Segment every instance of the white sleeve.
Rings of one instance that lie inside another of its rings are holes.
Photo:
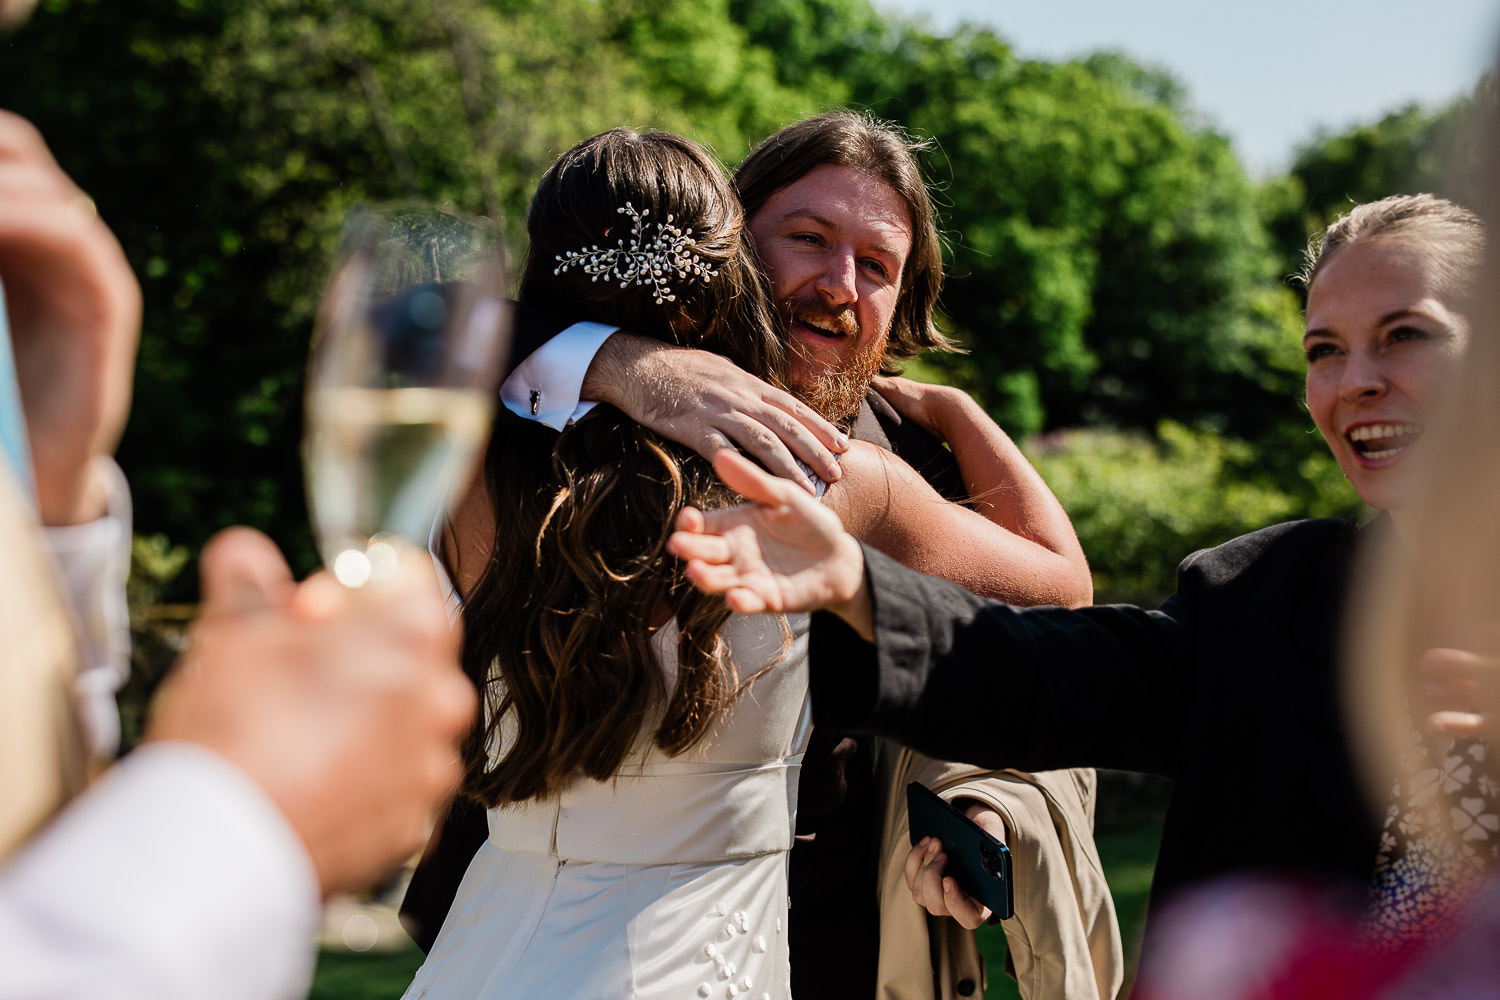
[[[132,514],[129,490],[123,474],[112,460],[101,457],[94,468],[108,487],[108,510],[104,517],[80,525],[44,528],[44,542],[51,555],[70,606],[81,659],[76,689],[85,735],[95,756],[107,759],[117,751],[119,742],[119,719],[115,695],[129,677],[130,636],[124,584],[130,570]]]
[[[199,746],[163,743],[143,745],[74,802],[0,873],[0,996],[57,1000],[280,1000],[304,997],[312,975],[320,908],[317,878],[300,840],[281,814],[254,783],[224,759]]]
[[[541,346],[514,370],[501,386],[501,400],[508,409],[520,417],[537,420],[559,431],[591,409],[594,403],[580,400],[583,382],[590,364],[602,345],[619,328],[592,322],[580,322],[568,327]]]

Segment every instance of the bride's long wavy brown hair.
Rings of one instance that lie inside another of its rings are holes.
[[[751,678],[740,679],[719,633],[728,615],[723,600],[696,592],[664,547],[673,519],[683,505],[717,506],[730,499],[703,458],[647,430],[611,407],[601,406],[560,434],[502,412],[486,453],[484,473],[497,527],[488,564],[465,600],[464,665],[486,704],[485,720],[465,743],[465,792],[488,806],[551,795],[577,774],[603,780],[614,774],[642,732],[652,732],[655,745],[675,756],[701,740]],[[718,164],[698,145],[676,134],[615,129],[584,141],[563,155],[542,177],[528,216],[530,244],[519,292],[520,301],[680,345],[714,351],[777,385],[784,385],[785,351],[766,287],[747,241],[742,211]],[[593,275],[577,264],[560,270],[562,255],[595,247],[607,250],[631,242],[632,219],[618,210],[627,205],[642,216],[648,240],[668,221],[690,238],[690,247],[713,276],[663,271],[670,299],[653,286]],[[679,628],[677,678],[670,688],[651,646],[651,634],[670,614]]]

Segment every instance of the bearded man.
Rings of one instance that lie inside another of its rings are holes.
[[[674,347],[609,327],[519,312],[517,352],[526,356],[501,389],[510,410],[560,429],[598,400],[612,404],[643,424],[708,456],[737,445],[775,472],[813,488],[803,467],[827,481],[835,481],[845,433],[895,451],[950,501],[977,500],[1003,509],[992,519],[1019,534],[1030,490],[1051,496],[1003,432],[993,459],[1016,472],[1006,496],[973,498],[952,454],[931,431],[942,428],[951,440],[987,417],[960,391],[892,378],[901,362],[926,350],[953,350],[932,319],[943,277],[941,247],[934,210],[914,154],[922,147],[894,127],[848,111],[798,121],[765,140],[741,163],[734,181],[792,348],[788,377],[797,399],[745,373],[717,355]],[[1124,977],[1119,933],[1092,839],[1093,771],[995,772],[925,758],[890,743],[816,728],[802,766],[790,876],[792,993],[808,997],[950,998],[982,992],[985,974],[971,933],[990,913],[936,883],[908,886],[904,785],[914,779],[932,787],[1010,845],[1015,858],[1017,916],[1004,922],[1014,971],[1026,997],[1110,1000]],[[483,814],[460,806],[413,881],[403,912],[419,941],[429,944],[483,831]],[[1018,587],[1035,567],[1020,562],[987,569],[997,590]],[[1087,570],[1080,553],[1069,568],[1078,604],[1089,601]]]

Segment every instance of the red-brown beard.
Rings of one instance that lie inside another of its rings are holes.
[[[853,357],[836,368],[829,369],[806,385],[794,386],[793,392],[827,420],[846,430],[855,416],[872,380],[884,364],[888,335],[886,331],[855,352]],[[847,337],[858,337],[858,326],[850,310],[831,311],[804,303],[788,302],[783,304],[783,313],[791,319],[804,321],[813,319],[819,327],[831,328]],[[804,369],[817,370],[820,366],[818,354],[798,337],[790,337],[791,352],[799,356]]]

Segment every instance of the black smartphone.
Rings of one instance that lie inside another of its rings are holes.
[[[953,877],[963,891],[989,908],[995,916],[1004,919],[1011,917],[1014,911],[1011,858],[1008,847],[988,833],[961,811],[921,784],[914,782],[906,786],[910,839],[914,846],[926,836],[937,837],[947,858],[945,874]]]

